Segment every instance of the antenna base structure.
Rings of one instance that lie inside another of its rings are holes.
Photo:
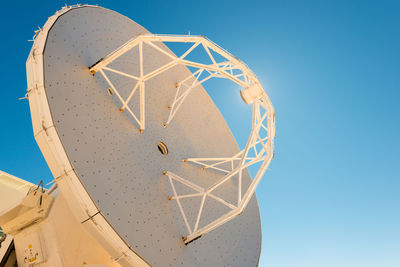
[[[252,124],[245,148],[236,154],[222,157],[187,158],[182,161],[189,163],[223,174],[216,182],[206,187],[200,186],[168,169],[162,173],[168,177],[173,194],[167,199],[175,200],[184,221],[188,234],[183,239],[184,243],[188,244],[207,233],[231,220],[243,212],[254,193],[256,188],[267,169],[273,157],[275,131],[274,110],[269,98],[255,75],[242,61],[203,36],[183,35],[165,35],[141,34],[131,39],[114,51],[100,59],[88,69],[92,75],[100,74],[118,98],[121,104],[118,108],[122,112],[126,111],[133,118],[141,132],[145,131],[146,124],[145,113],[145,96],[146,82],[157,76],[178,65],[182,65],[194,69],[189,76],[176,83],[175,97],[166,110],[166,121],[161,123],[164,128],[170,127],[172,120],[191,91],[205,82],[213,78],[221,78],[233,81],[242,88],[240,95],[245,103],[252,106]],[[108,66],[133,48],[138,48],[139,54],[139,75],[135,76]],[[205,200],[210,197],[227,207],[231,210],[206,225],[200,226]],[[144,45],[151,47],[171,59],[168,63],[148,73],[144,73],[144,63],[143,49]],[[229,180],[237,179],[237,187],[238,191],[236,203],[231,203],[216,195],[214,191]],[[132,79],[134,86],[127,97],[123,98],[118,89],[110,80],[105,71]],[[200,198],[201,202],[194,225],[190,225],[181,203],[182,198]],[[182,55],[178,56],[158,45],[160,43],[187,43],[191,46]],[[187,59],[191,52],[198,47],[204,49],[212,64],[206,64]],[[257,170],[253,179],[247,187],[242,186],[242,173],[251,166]],[[129,105],[134,95],[138,91],[139,93],[139,114],[135,114]],[[179,194],[174,183],[179,183],[195,191],[193,194]]]

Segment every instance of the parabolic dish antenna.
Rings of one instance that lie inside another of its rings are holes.
[[[259,210],[254,191],[273,157],[274,112],[269,99],[256,77],[245,64],[204,37],[188,36],[153,35],[132,20],[113,11],[95,6],[83,5],[63,8],[50,18],[36,36],[27,62],[28,92],[35,137],[59,187],[77,218],[118,262],[127,266],[257,266],[261,248],[261,228]],[[252,126],[246,148],[240,150],[226,122],[202,86],[204,81],[221,78],[240,85],[243,101],[252,106]],[[210,60],[209,64],[198,62],[189,56],[200,48]],[[189,47],[180,54],[175,54],[166,46],[171,43],[185,44]],[[258,167],[254,177],[249,177],[248,166]]]

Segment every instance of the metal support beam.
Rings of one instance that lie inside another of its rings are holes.
[[[153,35],[148,34],[136,36],[116,50],[101,59],[88,69],[93,75],[100,72],[121,103],[121,111],[127,110],[137,123],[140,131],[145,130],[145,85],[147,81],[167,71],[177,65],[184,65],[195,69],[192,74],[177,83],[175,96],[169,107],[169,112],[164,128],[169,125],[191,91],[212,78],[222,78],[230,80],[243,88],[242,97],[247,104],[253,105],[252,120],[252,128],[245,149],[232,156],[217,158],[213,157],[205,158],[190,158],[183,160],[200,166],[204,169],[209,169],[221,173],[223,176],[213,184],[203,188],[169,171],[164,172],[170,182],[173,195],[168,198],[176,201],[188,232],[184,240],[187,244],[237,216],[241,214],[253,195],[258,184],[273,157],[273,150],[275,131],[274,110],[268,97],[254,73],[240,60],[206,38],[202,36],[164,35]],[[108,65],[136,46],[139,51],[139,77],[108,67]],[[199,227],[201,221],[205,200],[209,197],[230,208],[229,212],[203,227]],[[144,73],[144,64],[143,43],[172,59],[169,62],[148,73]],[[238,178],[237,206],[232,204],[222,198],[215,196],[212,192],[226,182],[237,176]],[[117,88],[112,83],[104,71],[111,72],[132,79],[132,90],[126,99],[122,98]],[[188,221],[180,200],[184,198],[193,198],[201,196],[201,203],[198,209],[195,224],[191,226]],[[191,43],[190,47],[181,56],[177,56],[155,43],[160,42]],[[242,183],[243,170],[258,163],[262,163],[248,188],[244,190]],[[195,48],[203,49],[204,55],[213,63],[207,64],[186,59]],[[180,195],[173,182],[178,182],[196,191],[196,193]],[[139,115],[133,113],[130,103],[135,94],[139,90]],[[218,62],[217,55],[224,60]]]

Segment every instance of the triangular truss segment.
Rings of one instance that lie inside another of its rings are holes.
[[[224,175],[214,183],[204,188],[197,185],[169,171],[165,172],[169,179],[173,190],[174,196],[169,199],[175,199],[177,203],[188,230],[189,234],[186,238],[185,242],[189,242],[199,236],[210,231],[220,224],[235,217],[241,213],[254,193],[255,189],[273,156],[273,144],[274,130],[268,130],[268,126],[273,122],[273,114],[264,109],[264,105],[261,100],[253,105],[253,124],[250,136],[246,145],[245,149],[230,157],[210,158],[188,158],[183,161],[199,165],[204,169],[211,169]],[[221,214],[221,217],[213,222],[199,229],[198,226],[202,215],[204,202],[206,197],[211,197],[232,209],[228,214]],[[198,211],[196,225],[192,228],[188,225],[185,213],[180,204],[180,198],[202,197],[202,203]],[[238,193],[237,198],[237,206],[236,206],[221,198],[214,195],[212,192],[234,177],[238,177],[237,182]],[[243,173],[248,167],[256,165],[258,163],[262,163],[255,177],[248,188],[243,191],[243,183],[242,179]],[[179,195],[174,186],[173,180],[177,181],[186,186],[196,191],[196,194]],[[266,130],[266,137],[260,137],[260,131]]]
[[[120,108],[121,111],[127,110],[137,123],[142,132],[145,128],[145,82],[177,65],[184,65],[192,69],[196,69],[193,73],[178,83],[174,99],[169,107],[170,110],[164,126],[166,126],[170,123],[184,101],[193,89],[212,78],[223,78],[231,80],[244,88],[251,86],[257,79],[247,66],[239,60],[204,37],[198,36],[175,36],[153,35],[141,35],[132,39],[110,54],[89,68],[92,74],[100,72],[108,84],[116,94],[122,105]],[[140,71],[139,76],[132,75],[108,66],[114,61],[132,49],[138,47],[139,53],[139,61],[138,63]],[[146,74],[143,72],[144,66],[143,46],[144,44],[171,59],[169,62]],[[104,70],[133,79],[135,84],[128,98],[123,99],[118,90],[111,82],[105,73]],[[192,45],[179,57],[159,45],[160,41],[165,43],[172,42],[191,43]],[[209,57],[211,64],[206,64],[193,61],[188,59],[189,54],[196,48],[202,48],[205,55]],[[139,91],[140,102],[140,114],[135,114],[129,106],[130,101],[137,90]]]
[[[233,210],[237,208],[236,206],[209,192],[204,188],[193,183],[169,171],[163,173],[168,176],[170,184],[172,189],[173,195],[169,197],[169,200],[176,200],[178,206],[188,231],[190,233],[197,232],[203,210],[206,197],[209,197],[219,202],[224,205]],[[201,203],[198,210],[198,215],[197,215],[195,224],[192,228],[190,225],[181,203],[181,199],[186,198],[193,198],[196,197],[201,197]],[[186,194],[180,195],[177,191],[175,186],[175,182],[178,182],[194,190],[197,193]]]

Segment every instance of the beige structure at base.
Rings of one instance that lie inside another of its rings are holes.
[[[20,202],[26,195],[28,191],[33,185],[33,184],[24,180],[11,175],[0,170],[0,212],[4,211],[15,204]]]
[[[120,266],[117,262],[117,260],[113,260],[110,256],[97,241],[92,238],[89,234],[74,217],[63,196],[57,188],[50,193],[33,190],[27,195],[28,190],[33,186],[36,187],[30,183],[0,171],[0,201],[0,225],[3,229],[4,233],[13,236],[18,266],[72,266],[109,266],[113,267]],[[2,248],[4,251],[10,244],[4,242]],[[46,214],[42,217],[31,214]],[[15,204],[10,208],[10,202]],[[26,215],[31,219],[25,220]],[[32,220],[33,217],[38,219]]]

